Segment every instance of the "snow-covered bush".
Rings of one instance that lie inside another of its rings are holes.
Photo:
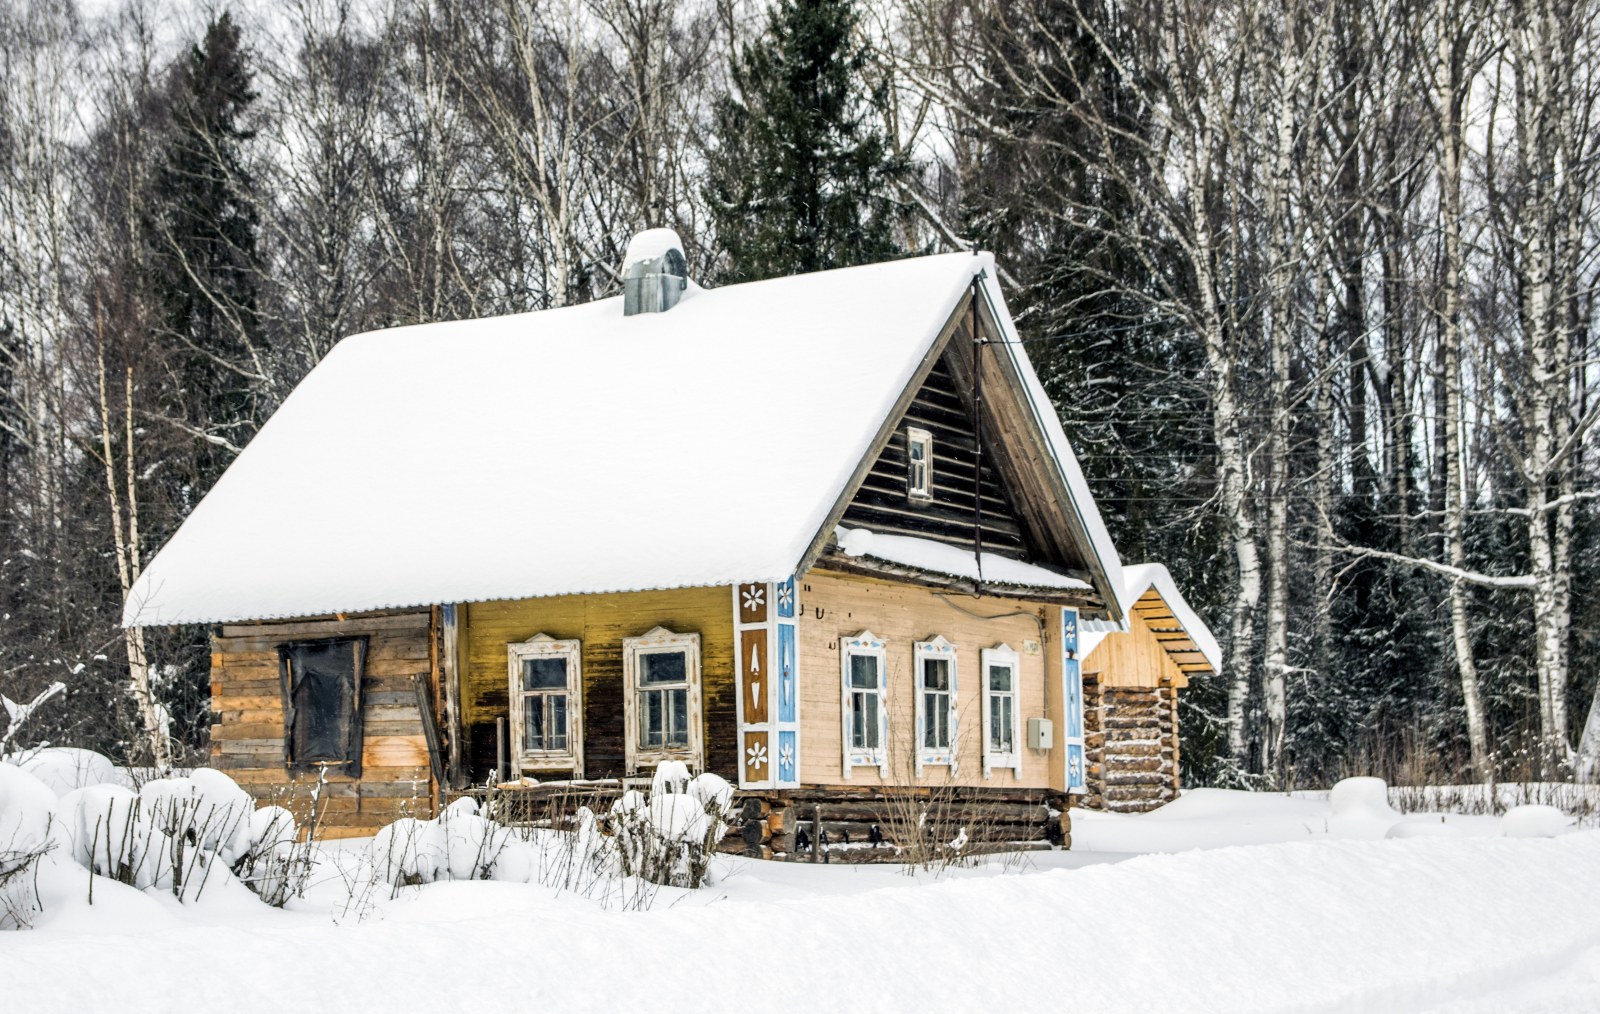
[[[210,879],[236,877],[264,900],[278,907],[303,892],[320,854],[315,843],[315,822],[302,833],[290,811],[276,805],[257,809],[253,798],[224,773],[203,767],[186,776],[152,779],[135,791],[126,777],[105,758],[86,750],[37,751],[26,758],[37,774],[10,763],[0,763],[0,927],[26,924],[27,900],[14,893],[23,869],[48,851],[55,866],[79,866],[96,875],[139,889],[170,892],[181,901],[196,901]],[[8,907],[24,914],[24,918],[6,919]],[[88,879],[90,902],[94,891],[92,877]]]
[[[1505,837],[1553,837],[1567,832],[1573,823],[1567,815],[1554,806],[1533,804],[1514,806],[1500,819],[1499,835]]]
[[[182,901],[197,898],[219,862],[224,868],[235,867],[250,850],[254,800],[226,775],[211,769],[198,769],[189,776],[151,780],[136,792],[116,780],[90,784],[67,792],[56,803],[58,837],[68,857],[97,874],[137,888],[169,890]]]
[[[612,807],[611,818],[617,844],[617,859],[624,875],[637,876],[654,884],[694,888],[706,882],[710,860],[726,831],[733,789],[723,778],[709,772],[691,778],[686,767],[678,762],[663,762],[656,771],[648,801],[635,791],[626,792]]]
[[[293,814],[281,806],[264,806],[253,811],[243,829],[243,846],[232,866],[233,873],[250,889],[270,905],[281,908],[291,898],[302,894],[315,866],[316,842],[310,833],[302,842]]]
[[[108,783],[77,788],[60,798],[57,807],[60,832],[69,858],[97,874],[140,889],[154,886],[159,853],[141,816],[139,795],[126,786]]]
[[[491,791],[484,806],[471,798],[457,799],[434,820],[403,818],[381,829],[369,845],[368,856],[375,880],[399,888],[445,880],[492,880],[539,884],[606,898],[619,895],[624,905],[638,905],[653,892],[620,886],[624,883],[697,887],[705,882],[711,857],[726,830],[734,789],[714,773],[692,776],[683,764],[665,763],[656,774],[650,795],[629,789],[616,800],[606,819],[607,828],[588,807],[578,806],[565,818],[529,822],[518,807],[509,807]]]
[[[499,869],[513,838],[510,829],[481,815],[477,801],[465,796],[444,809],[436,820],[402,818],[380,830],[368,848],[376,878],[397,887],[429,883],[439,880],[477,880],[508,879],[526,881],[526,876],[502,875],[525,867],[524,856],[515,856],[505,872]]]
[[[444,860],[440,829],[436,822],[404,817],[382,828],[374,837],[369,847],[375,878],[398,887],[429,883],[437,879],[442,870],[448,880],[448,867]]]
[[[34,878],[38,864],[57,845],[52,836],[56,798],[50,788],[33,775],[11,764],[0,763],[0,929],[27,927],[39,907]]]
[[[114,784],[132,787],[127,775],[102,754],[79,748],[49,747],[24,752],[9,759],[44,783],[59,797],[79,788],[102,784]]]

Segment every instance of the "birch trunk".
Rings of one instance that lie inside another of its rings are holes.
[[[1513,398],[1519,400],[1525,450],[1522,463],[1535,621],[1534,642],[1542,760],[1547,775],[1561,772],[1572,762],[1567,710],[1569,612],[1564,587],[1570,539],[1563,534],[1562,505],[1550,503],[1563,478],[1564,458],[1573,449],[1567,440],[1570,337],[1560,274],[1580,268],[1561,240],[1567,233],[1566,216],[1579,214],[1572,174],[1581,168],[1572,157],[1583,143],[1577,138],[1570,108],[1573,53],[1566,33],[1573,28],[1555,3],[1534,4],[1511,32],[1511,56],[1516,72],[1516,129],[1522,174],[1529,180],[1515,235],[1524,363]]]
[[[1268,282],[1273,294],[1268,310],[1270,418],[1267,446],[1267,502],[1266,506],[1267,596],[1263,690],[1262,771],[1273,785],[1282,783],[1287,720],[1287,673],[1289,668],[1288,535],[1288,494],[1291,433],[1289,399],[1290,348],[1293,336],[1295,287],[1289,274],[1296,268],[1292,236],[1291,165],[1295,136],[1293,97],[1303,61],[1286,31],[1287,53],[1276,54],[1282,70],[1280,90],[1275,109],[1276,144],[1266,203],[1270,236]]]
[[[1462,110],[1471,82],[1466,72],[1463,31],[1457,6],[1452,0],[1439,0],[1435,13],[1438,30],[1435,100],[1440,154],[1440,216],[1443,270],[1439,307],[1444,415],[1438,424],[1444,435],[1444,533],[1448,565],[1465,570],[1464,511],[1471,497],[1465,477],[1462,442],[1463,418],[1460,307],[1463,256],[1461,214],[1462,165],[1464,146]],[[1482,781],[1493,778],[1482,698],[1470,629],[1468,589],[1459,578],[1448,583],[1451,637],[1463,699],[1473,774]]]
[[[124,466],[122,478],[118,477],[112,435],[113,418],[109,400],[104,344],[102,335],[97,362],[98,404],[105,483],[109,501],[119,582],[125,601],[141,571],[139,516],[135,461],[134,387],[132,366],[125,368],[123,386],[123,411]],[[172,766],[166,714],[155,696],[142,627],[124,625],[123,632],[129,667],[129,688],[139,714],[152,765],[160,771],[167,771]],[[125,483],[125,490],[119,490],[119,481]]]

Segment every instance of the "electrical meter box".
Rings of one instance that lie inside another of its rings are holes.
[[[1047,718],[1029,718],[1027,725],[1027,740],[1030,748],[1036,750],[1048,750],[1053,748],[1053,722]]]

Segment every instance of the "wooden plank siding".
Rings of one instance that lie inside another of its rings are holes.
[[[948,363],[941,358],[915,394],[900,421],[844,513],[840,523],[850,527],[865,527],[877,532],[915,536],[972,549],[980,499],[983,550],[1019,560],[1034,557],[1016,511],[993,463],[994,457],[987,445],[980,464],[978,442],[968,396],[957,388]],[[932,501],[912,499],[907,494],[907,446],[905,429],[910,426],[926,429],[932,436]],[[954,341],[964,340],[959,330]]]
[[[1026,748],[1027,718],[1055,715],[1059,724],[1060,668],[1050,657],[1058,651],[1052,638],[1058,607],[1006,598],[942,595],[928,588],[814,568],[798,584],[801,747],[800,777],[804,786],[955,785],[995,788],[1061,788],[1056,751],[1041,752]],[[881,781],[877,768],[853,768],[849,780],[843,776],[840,642],[868,629],[886,642],[889,776]],[[953,777],[944,766],[926,766],[920,779],[915,775],[914,643],[941,635],[957,647],[957,771]],[[982,766],[980,650],[1005,642],[1020,655],[1018,706],[1022,736],[1023,772],[1019,780],[1011,769],[995,770],[985,779]]]
[[[365,635],[370,638],[362,684],[362,767],[360,779],[330,774],[320,802],[322,832],[331,837],[369,834],[400,816],[432,816],[435,791],[415,686],[417,676],[432,680],[434,626],[429,609],[292,620],[225,624],[212,635],[211,696],[213,717],[210,764],[228,774],[261,803],[283,805],[303,821],[310,815],[311,793],[318,781],[316,772],[289,772],[285,765],[285,720],[280,680],[278,647],[286,642],[310,638]]]
[[[579,777],[611,778],[625,775],[622,639],[642,635],[659,625],[675,632],[701,634],[703,738],[707,768],[736,783],[738,771],[735,687],[733,669],[733,625],[730,588],[722,587],[564,596],[463,605],[463,639],[462,707],[471,778],[479,782],[491,775],[495,761],[495,721],[509,716],[508,644],[524,642],[541,632],[559,640],[582,641],[584,768]]]

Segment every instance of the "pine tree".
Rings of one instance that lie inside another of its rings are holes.
[[[259,420],[257,402],[267,379],[258,344],[257,284],[262,272],[257,253],[258,219],[251,176],[245,167],[243,150],[254,134],[243,121],[256,96],[251,86],[252,73],[239,28],[226,11],[210,23],[203,38],[176,66],[172,83],[171,130],[164,159],[153,183],[151,237],[154,288],[174,354],[164,410],[197,437],[194,455],[180,480],[190,486],[183,498],[192,505],[220,475],[231,456],[228,445],[243,446]]]
[[[706,193],[717,238],[730,259],[720,279],[727,282],[747,281],[885,260],[902,252],[894,236],[903,211],[898,195],[910,171],[909,163],[894,152],[873,119],[884,97],[865,88],[861,74],[866,55],[854,36],[858,16],[852,0],[781,0],[769,10],[764,36],[734,55],[731,68],[735,91],[714,103],[715,150],[711,153]]]

